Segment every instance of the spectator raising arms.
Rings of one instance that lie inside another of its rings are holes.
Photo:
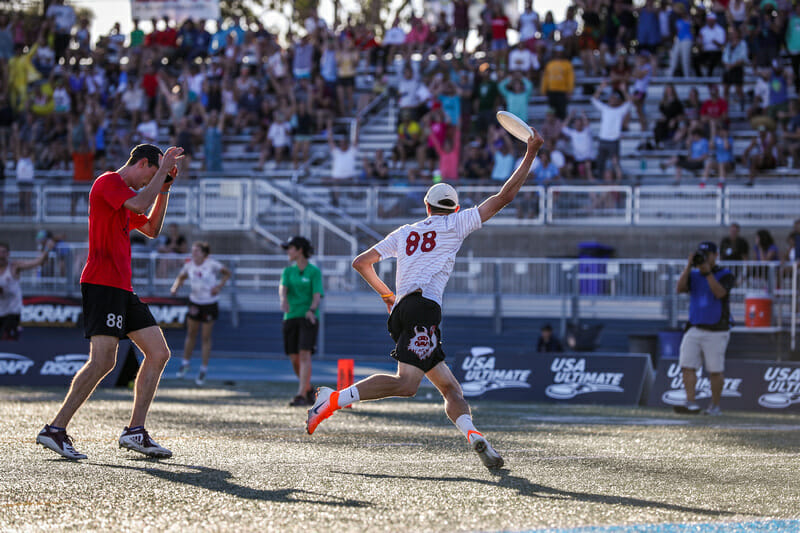
[[[518,71],[514,71],[511,75],[505,79],[498,85],[498,89],[506,101],[506,106],[507,110],[527,123],[528,121],[528,108],[533,89],[532,83]]]
[[[608,84],[605,80],[597,89],[591,100],[592,105],[600,112],[601,116],[600,128],[598,136],[598,145],[597,168],[598,178],[602,179],[605,172],[606,163],[610,160],[613,166],[617,169],[617,173],[621,173],[619,160],[620,156],[620,140],[624,118],[629,113],[631,106],[629,94],[616,90],[611,93],[607,104],[600,101],[599,97]]]

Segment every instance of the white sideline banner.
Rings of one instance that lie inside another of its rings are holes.
[[[132,18],[141,20],[160,19],[166,16],[175,21],[180,22],[190,18],[194,20],[219,19],[220,15],[219,0],[131,0]]]

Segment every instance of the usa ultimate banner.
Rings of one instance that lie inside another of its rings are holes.
[[[218,20],[220,16],[219,0],[131,0],[132,19],[149,20],[154,18],[160,20],[165,16],[173,20],[180,22],[190,18],[194,20]]]

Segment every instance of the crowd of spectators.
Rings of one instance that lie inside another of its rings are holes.
[[[259,167],[298,166],[310,157],[309,141],[316,135],[321,135],[332,119],[351,116],[370,99],[356,100],[354,78],[360,59],[369,56],[374,65],[376,41],[364,25],[350,21],[334,32],[312,12],[298,34],[272,35],[259,20],[220,21],[186,20],[178,24],[167,18],[141,23],[135,19],[130,35],[123,35],[117,23],[109,34],[93,39],[87,19],[77,19],[75,8],[55,0],[39,18],[18,13],[0,13],[0,158],[4,169],[7,157],[12,159],[20,181],[33,181],[35,170],[72,169],[75,181],[91,181],[96,171],[124,160],[132,144],[143,142],[179,144],[186,150],[183,165],[189,169],[196,160],[206,172],[223,172],[226,135],[246,137],[248,150],[260,155]]]
[[[487,0],[474,20],[467,0],[452,1],[452,12],[422,17],[406,11],[394,16],[386,27],[369,27],[354,16],[332,28],[312,11],[290,32],[274,36],[259,19],[223,21],[136,21],[128,36],[116,25],[107,35],[91,36],[88,22],[61,0],[54,0],[44,15],[32,18],[18,13],[0,13],[0,158],[13,158],[19,183],[32,181],[37,169],[72,169],[75,181],[91,181],[96,171],[123,158],[133,143],[166,141],[185,147],[185,167],[223,172],[226,139],[239,135],[260,169],[297,168],[310,158],[313,139],[331,143],[332,182],[403,180],[490,182],[507,178],[523,147],[497,126],[493,114],[502,107],[537,125],[547,142],[533,168],[535,182],[545,185],[571,179],[588,183],[623,181],[621,141],[625,131],[640,131],[638,151],[686,151],[663,162],[674,167],[676,184],[686,169],[701,175],[701,185],[714,173],[722,185],[739,164],[748,169],[751,184],[760,171],[800,163],[800,107],[792,98],[800,79],[800,6],[792,8],[786,0],[719,0],[707,5],[684,0],[648,0],[639,8],[627,0],[575,0],[558,23],[550,10],[541,17],[528,0],[522,13],[510,20],[503,1]],[[340,117],[354,118],[373,98],[386,90],[398,108],[397,141],[392,150],[362,158],[349,140],[332,142],[333,121]],[[654,75],[705,77],[682,98],[674,85],[666,84],[660,102],[654,101],[650,85]],[[732,122],[758,132],[746,148],[736,151]],[[533,96],[543,96],[549,106],[545,118],[527,116]],[[355,80],[361,71],[370,72],[371,88],[357,92]],[[581,90],[590,99],[573,102]]]

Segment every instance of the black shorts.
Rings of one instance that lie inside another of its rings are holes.
[[[213,322],[217,320],[219,313],[218,305],[216,302],[209,304],[196,304],[191,302],[189,303],[188,318],[204,323]]]
[[[340,86],[347,88],[348,87],[354,87],[355,83],[355,78],[353,77],[341,77],[337,79]]]
[[[699,170],[703,169],[705,165],[705,161],[690,160],[685,156],[679,156],[679,159],[677,165],[681,168],[688,170]]]
[[[723,84],[728,85],[733,85],[742,86],[744,82],[744,70],[742,66],[737,66],[729,69],[724,72],[722,78]]]
[[[146,304],[142,302],[135,293],[114,287],[83,283],[81,285],[85,337],[90,338],[95,335],[103,335],[116,337],[121,339],[126,337],[128,333],[157,325],[156,321]]]
[[[8,315],[0,316],[0,340],[6,341],[19,339],[19,327],[21,315],[17,314],[10,314]]]
[[[439,326],[442,318],[441,309],[438,303],[423,297],[420,292],[414,292],[403,297],[393,309],[388,321],[388,329],[392,338],[397,345],[390,355],[396,360],[416,367],[427,373],[446,358],[442,348],[442,334]]]
[[[302,317],[298,318],[284,319],[282,327],[285,355],[297,354],[301,351],[308,351],[313,354],[316,350],[316,346],[319,324],[318,320],[312,324],[307,318]]]

